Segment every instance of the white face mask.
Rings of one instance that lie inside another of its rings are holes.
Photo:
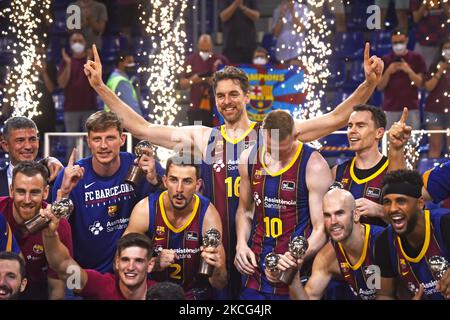
[[[450,49],[444,49],[442,53],[442,55],[446,60],[450,60]]]
[[[200,51],[199,54],[203,61],[205,61],[209,59],[210,57],[210,53],[205,51]]]
[[[255,57],[253,60],[253,64],[256,65],[263,65],[267,64],[268,61],[265,58],[261,57]]]
[[[397,43],[392,46],[393,50],[396,55],[401,55],[405,53],[406,49],[406,44],[404,43]]]
[[[78,54],[82,53],[83,51],[84,53],[85,48],[86,47],[82,44],[78,42],[76,42],[71,45],[71,50],[72,48],[73,53]]]

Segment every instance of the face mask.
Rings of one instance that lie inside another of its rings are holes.
[[[136,74],[137,70],[136,69],[136,65],[135,63],[131,63],[127,65],[125,65],[125,72],[128,74],[126,75],[131,75]]]
[[[82,44],[78,42],[71,44],[71,48],[73,52],[73,53],[78,54],[82,53],[83,51],[84,53],[85,46]]]
[[[406,49],[406,44],[404,43],[397,43],[392,46],[393,50],[396,55],[401,55],[405,53]]]
[[[256,65],[263,65],[267,64],[267,60],[265,58],[261,57],[255,57],[253,60],[253,64]]]
[[[442,53],[442,55],[446,60],[450,60],[450,49],[444,49]]]
[[[199,54],[203,61],[205,61],[209,59],[210,55],[210,53],[205,51],[200,51]]]

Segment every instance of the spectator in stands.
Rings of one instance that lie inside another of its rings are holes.
[[[214,97],[211,86],[212,82],[212,74],[217,71],[219,65],[224,64],[229,64],[228,59],[222,55],[213,53],[213,42],[209,34],[204,34],[199,37],[197,46],[198,52],[192,54],[186,58],[184,69],[186,71],[180,75],[180,85],[182,89],[190,89],[190,105],[187,112],[189,124],[193,125],[195,121],[201,121],[204,126],[213,126],[213,113]]]
[[[420,129],[419,96],[418,89],[422,86],[423,76],[426,72],[426,66],[423,58],[420,54],[407,50],[408,37],[406,31],[402,29],[395,29],[392,34],[391,39],[393,51],[383,57],[385,70],[381,79],[377,86],[378,90],[384,91],[384,97],[382,107],[386,114],[387,119],[387,123],[386,127],[390,127],[394,122],[399,120],[404,106],[407,106],[410,110],[408,122],[414,129]]]
[[[447,20],[450,18],[450,7],[448,1],[430,0],[426,1],[420,0],[411,0],[411,9],[414,23],[416,24],[416,42],[414,51],[422,55],[425,60],[427,69],[429,69],[439,49],[439,44],[441,41],[449,36]]]
[[[20,162],[27,161],[35,161],[38,155],[39,143],[39,139],[38,130],[35,123],[32,120],[25,117],[10,117],[4,124],[2,132],[1,146],[4,152],[9,154],[9,164],[3,168],[0,169],[0,196],[9,196],[10,185],[12,184],[13,174],[13,170]],[[52,157],[48,157],[40,160],[47,168],[50,174],[48,182],[52,184],[57,175],[63,167],[61,163],[58,159]]]
[[[86,40],[84,36],[81,32],[76,31],[70,37],[70,44],[73,55],[70,57],[63,48],[62,52],[62,61],[59,67],[58,78],[58,83],[60,87],[64,89],[64,118],[65,130],[68,132],[82,132],[84,124],[89,116],[97,109],[96,100],[96,93],[90,86],[86,76],[83,71],[84,65],[88,59],[88,53],[86,45]],[[68,146],[67,150],[71,150],[74,146],[73,142]]]
[[[336,32],[345,32],[347,31],[345,11],[344,0],[325,0],[322,6],[310,6],[310,10],[314,11],[316,17],[319,17],[323,15],[323,9],[326,3],[328,7],[329,11],[331,11],[335,18],[335,28]]]
[[[425,78],[424,87],[429,93],[425,105],[425,124],[427,130],[440,130],[450,128],[450,115],[448,111],[450,103],[450,95],[447,94],[450,92],[450,38],[447,38],[440,47],[437,57],[435,57],[435,61],[429,70]],[[432,134],[428,136],[429,142],[429,148],[428,157],[433,158],[440,158],[443,145],[444,134]],[[447,153],[450,154],[450,137],[446,134],[447,146]]]
[[[36,85],[36,91],[42,95],[39,99],[38,110],[40,114],[33,118],[42,137],[47,132],[55,132],[56,115],[55,106],[52,95],[57,86],[57,70],[55,65],[52,61],[48,61],[44,58],[45,50],[41,47],[37,47],[36,52],[41,55],[41,59],[35,63],[35,68],[38,72],[38,79]]]
[[[31,234],[24,228],[25,222],[39,215],[40,209],[48,207],[45,200],[49,191],[47,182],[48,178],[48,172],[42,164],[32,161],[26,161],[19,164],[13,169],[13,181],[10,188],[11,192],[11,197],[4,197],[0,199],[0,212],[6,219],[19,244],[22,253],[25,258],[27,272],[28,284],[23,296],[25,299],[63,299],[65,295],[65,283],[59,279],[57,274],[49,268],[45,255],[42,237],[42,230]],[[59,236],[67,248],[72,252],[72,237],[70,227],[66,219],[62,219],[58,229]]]
[[[396,27],[401,29],[408,30],[408,13],[410,2],[409,0],[394,0],[395,4],[395,8],[398,24]],[[391,0],[375,0],[375,4],[381,9],[380,15],[381,25],[381,29],[385,30],[385,22],[389,7]]]
[[[256,65],[262,66],[266,65],[269,61],[269,56],[268,52],[265,48],[261,47],[257,47],[254,52],[253,57],[253,64]]]
[[[304,40],[305,24],[307,21],[307,6],[300,4],[296,1],[292,0],[283,0],[281,4],[275,9],[273,16],[273,22],[272,33],[277,38],[275,55],[277,60],[281,62],[290,64],[299,62],[296,61],[302,52],[302,47],[301,45]]]
[[[136,64],[133,55],[129,52],[121,52],[117,57],[115,65],[116,67],[109,77],[107,82],[107,86],[113,91],[126,103],[137,113],[142,116],[143,114],[141,109],[139,92],[130,79],[131,76],[135,71]],[[109,111],[109,109],[105,104],[105,110]]]
[[[220,2],[220,18],[223,24],[224,42],[223,54],[229,59],[231,63],[251,63],[254,50],[257,45],[255,22],[259,19],[260,14],[256,0],[224,0]]]
[[[88,48],[92,46],[92,44],[96,44],[97,48],[101,50],[102,41],[101,37],[105,29],[108,18],[107,9],[105,5],[99,2],[92,0],[79,0],[74,3],[80,7],[81,11],[81,30],[85,37]]]

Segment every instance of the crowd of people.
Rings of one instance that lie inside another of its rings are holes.
[[[198,51],[187,57],[186,64],[190,66],[180,77],[180,87],[191,90],[192,103],[188,111],[190,126],[169,126],[146,121],[140,108],[139,94],[126,72],[136,66],[131,52],[121,52],[116,61],[116,68],[106,82],[97,45],[106,21],[102,6],[91,0],[78,0],[83,6],[83,24],[93,32],[74,32],[70,37],[71,57],[63,50],[56,81],[65,91],[65,123],[75,131],[86,131],[89,156],[76,160],[77,149],[73,148],[65,167],[56,157],[38,158],[40,130],[34,121],[20,116],[9,117],[3,125],[1,145],[11,162],[0,170],[0,299],[55,299],[132,300],[157,299],[301,300],[318,299],[450,299],[450,209],[438,205],[450,197],[450,160],[422,174],[406,169],[405,146],[413,130],[420,125],[415,96],[423,85],[435,101],[445,94],[448,42],[443,43],[432,73],[427,77],[427,65],[420,53],[406,49],[408,35],[401,27],[392,31],[393,52],[382,58],[370,54],[370,44],[365,44],[363,59],[364,80],[351,95],[328,113],[305,120],[295,119],[285,110],[270,111],[261,123],[250,120],[246,112],[251,88],[247,74],[232,63],[265,64],[271,59],[265,49],[256,47],[255,21],[260,17],[256,0],[221,0],[220,18],[224,24],[224,55],[214,53],[212,37],[205,34],[198,39]],[[328,135],[346,126],[349,148],[355,155],[347,161],[330,167],[324,157],[307,143]],[[282,39],[284,25],[288,22],[297,30],[304,28],[302,18],[308,8],[292,1],[283,1],[274,13],[274,33]],[[124,129],[135,137],[174,151],[163,167],[149,145],[142,146],[138,155],[120,151],[125,142]],[[326,4],[334,8],[339,31],[345,31],[345,11],[341,1],[330,1]],[[285,46],[282,61],[296,64],[302,48]],[[416,23],[441,4],[432,1],[413,12]],[[207,116],[214,104],[224,120],[224,125],[214,127]],[[376,89],[386,91],[382,107],[366,104]],[[389,141],[388,155],[379,152],[379,143],[386,133]],[[436,109],[428,109],[427,114],[446,128]],[[49,89],[49,73],[42,71],[43,84]],[[71,212],[68,217],[61,216],[61,202]],[[96,111],[97,95],[104,105],[104,110]],[[294,248],[299,239],[307,245],[298,250]],[[288,272],[294,272],[293,280],[286,280]],[[46,71],[50,64],[39,64]],[[138,169],[142,175],[130,175]],[[124,6],[133,2],[121,1]]]

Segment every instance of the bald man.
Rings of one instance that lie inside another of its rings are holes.
[[[330,238],[329,242],[319,251],[314,261],[311,276],[305,286],[302,285],[298,273],[289,289],[290,298],[294,300],[317,300],[322,298],[330,281],[334,278],[341,278],[346,282],[352,294],[348,296],[357,299],[368,300],[375,299],[376,289],[376,282],[373,276],[376,269],[373,265],[373,249],[376,237],[384,229],[378,226],[359,223],[359,215],[356,210],[355,199],[349,191],[343,189],[335,188],[328,191],[323,198],[323,210],[325,229]],[[284,271],[290,267],[301,268],[304,259],[295,260],[289,252],[281,256],[278,266],[278,272],[265,271],[270,281],[276,282],[280,271]]]
[[[203,34],[198,38],[197,52],[187,57],[184,66],[184,72],[181,76],[180,81],[180,85],[182,89],[190,89],[190,105],[187,112],[188,116],[189,124],[193,125],[195,121],[201,121],[201,125],[213,127],[213,98],[211,83],[212,85],[212,75],[217,69],[219,65],[225,65],[230,63],[227,58],[213,52],[213,43],[209,34]]]

